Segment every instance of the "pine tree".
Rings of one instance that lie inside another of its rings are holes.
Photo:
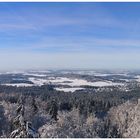
[[[17,116],[14,120],[14,124],[16,129],[11,133],[10,138],[34,138],[39,137],[39,135],[35,129],[33,128],[32,127],[31,123],[25,120],[25,113],[24,100],[23,102],[20,98],[19,103],[20,103],[16,110]]]

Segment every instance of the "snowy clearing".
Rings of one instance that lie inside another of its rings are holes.
[[[41,77],[46,77],[48,75],[42,74],[36,74],[28,73],[24,73],[26,74],[22,74],[26,76],[30,76]]]
[[[124,85],[121,83],[114,83],[110,81],[103,81],[93,82],[89,82],[83,79],[73,79],[65,77],[60,77],[54,78],[56,77],[52,77],[48,79],[34,78],[30,78],[28,79],[36,85],[40,85],[39,86],[46,84],[50,84],[61,85],[67,85],[72,87],[79,86],[95,86],[100,87],[105,86],[109,86]]]
[[[48,84],[49,83],[48,80],[39,78],[29,78],[28,77],[29,81],[33,82],[35,86],[41,86],[45,84]]]
[[[117,76],[115,75],[120,76],[128,76],[128,75],[124,73],[117,74],[113,73],[115,74],[105,74],[99,73],[95,73],[94,76],[104,76],[102,77],[107,76]]]
[[[138,75],[134,77],[138,79],[135,80],[138,82],[140,82],[140,75]]]
[[[81,90],[85,88],[54,88],[59,91],[70,92],[75,92],[77,90]]]
[[[72,79],[64,77],[57,77],[56,79],[50,80],[48,81],[54,84],[67,85],[74,87],[75,86],[98,86],[96,87],[108,86],[123,85],[122,83],[114,83],[110,81],[105,81],[91,82],[86,81],[88,80],[78,79]]]
[[[22,87],[26,87],[33,86],[33,84],[20,83],[12,84],[13,83],[9,84],[3,84],[1,85],[11,86]]]

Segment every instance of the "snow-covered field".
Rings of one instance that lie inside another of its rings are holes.
[[[64,77],[57,77],[56,79],[50,80],[49,81],[50,83],[64,85],[73,86],[71,87],[78,86],[95,86],[100,87],[105,86],[109,86],[122,85],[122,83],[114,83],[110,81],[105,81],[91,82],[86,81],[88,80],[80,79],[75,79]]]
[[[82,79],[75,78],[61,77],[52,77],[52,76],[47,78],[39,76],[37,77],[32,77],[32,74],[31,77],[29,76],[28,80],[32,82],[34,84],[20,83],[7,83],[3,85],[13,86],[22,87],[37,86],[41,86],[47,84],[59,85],[60,87],[60,85],[63,87],[56,88],[56,90],[68,92],[73,92],[77,90],[83,89],[85,89],[80,87],[82,86],[92,86],[97,87],[114,86],[120,86],[124,84],[122,83],[115,83],[111,81],[102,81],[90,82],[86,80]],[[62,86],[70,86],[67,88]]]
[[[128,76],[128,75],[124,73],[117,74],[113,73],[115,74],[105,74],[99,73],[95,73],[94,76],[112,76],[116,75],[121,76]]]
[[[74,87],[76,88],[73,87],[71,88],[54,88],[59,91],[69,92],[73,92],[77,90],[81,90],[85,88],[78,88]]]
[[[107,72],[99,72],[92,70],[87,70],[83,71],[63,71],[60,73],[67,74],[71,74],[69,73],[75,74],[84,75],[88,75],[101,76],[111,76],[116,75],[125,76],[129,76],[127,74],[129,73],[125,72],[122,72],[124,71],[120,72],[109,73]]]
[[[33,77],[29,78],[28,77],[29,81],[33,82],[35,86],[41,86],[45,84],[49,84],[49,81],[47,79],[37,78],[31,78]]]
[[[33,84],[20,83],[15,83],[17,84],[10,83],[12,84],[2,84],[4,85],[11,86],[22,87],[26,87],[33,86]]]
[[[41,77],[46,77],[48,75],[44,74],[36,74],[28,73],[24,73],[26,74],[22,74],[26,76],[30,76]]]
[[[90,82],[86,81],[88,80],[80,79],[76,79],[75,77],[75,79],[64,77],[57,77],[55,78],[48,79],[34,78],[29,78],[29,81],[33,82],[35,85],[40,85],[38,86],[45,84],[49,84],[49,83],[57,85],[67,85],[72,87],[83,86],[95,86],[100,87],[105,86],[109,86],[124,85],[121,83],[116,83],[109,81],[104,81]]]
[[[47,85],[45,84],[50,84],[58,86],[59,84],[59,89],[57,86],[56,90],[68,92],[70,91],[73,92],[76,90],[84,89],[83,86],[87,86],[102,87],[121,86],[122,86],[126,83],[122,82],[112,82],[112,80],[110,79],[103,78],[105,76],[117,75],[124,76],[128,76],[126,72],[126,74],[122,72],[118,73],[117,72],[113,74],[114,73],[107,73],[105,72],[103,73],[99,71],[100,72],[92,71],[63,71],[59,73],[59,71],[33,71],[25,72],[19,71],[15,71],[13,72],[8,72],[5,74],[14,74],[15,77],[12,78],[12,80],[19,80],[23,80],[23,83],[19,82],[20,83],[15,82],[17,83],[5,83],[4,85],[21,87],[38,86]],[[93,82],[85,80],[79,76],[75,76],[73,79],[73,76],[69,78],[69,75],[67,77],[67,74],[76,74],[82,75],[83,74],[88,75],[92,75],[94,79],[94,76],[98,76],[102,78],[99,78],[98,79],[95,77],[95,83],[93,78],[92,80]],[[140,76],[137,76],[137,81],[140,82]],[[129,79],[123,79],[123,77],[122,76],[122,80],[126,80],[124,81],[129,82]],[[31,84],[27,82],[26,84],[26,80],[32,82]],[[16,74],[21,74],[16,76]],[[25,79],[25,83],[24,81]]]
[[[140,75],[138,75],[134,77],[138,79],[135,80],[138,82],[140,82]]]

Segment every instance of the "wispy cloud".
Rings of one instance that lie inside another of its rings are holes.
[[[32,42],[28,44],[26,44],[24,48],[28,49],[32,51],[38,50],[36,51],[38,51],[51,52],[67,52],[71,53],[78,52],[97,52],[104,53],[108,51],[110,51],[109,52],[114,50],[120,52],[120,50],[123,51],[140,51],[140,41],[138,40],[120,39],[104,39],[92,37],[73,37],[69,38],[65,37],[59,37],[55,38],[51,37],[47,37],[43,39],[35,42],[35,43]]]
[[[77,6],[77,11],[75,8],[75,11],[76,13],[71,12],[71,14],[68,14],[68,10],[67,12],[65,8],[64,10],[62,7],[61,11],[60,8],[56,9],[55,12],[51,11],[49,7],[45,10],[40,8],[40,10],[43,12],[38,11],[39,9],[35,11],[35,8],[32,12],[32,8],[30,11],[27,7],[27,11],[26,13],[26,8],[18,11],[15,9],[11,7],[8,7],[7,10],[9,11],[3,14],[3,11],[0,10],[0,13],[2,13],[0,16],[1,20],[0,23],[1,31],[3,27],[6,28],[6,27],[10,30],[19,29],[17,30],[31,29],[40,31],[41,29],[48,28],[52,27],[52,28],[56,27],[67,26],[73,26],[77,28],[77,26],[82,27],[101,27],[114,28],[127,29],[133,27],[133,28],[136,27],[131,25],[140,25],[137,23],[140,23],[140,20],[134,21],[129,22],[124,20],[124,21],[117,18],[113,16],[108,12],[101,7],[101,11],[100,12],[98,8],[90,9],[86,9],[90,12],[82,11],[81,12],[81,8],[78,8]],[[86,8],[82,9],[83,10],[85,10],[85,9]],[[62,8],[63,10],[63,12],[62,13]],[[7,14],[4,16],[2,15]]]
[[[139,15],[135,15],[140,12],[130,11],[131,8],[125,9],[128,12],[127,17],[133,12],[135,13],[134,16],[129,18],[125,18],[126,13],[121,13],[121,14],[114,10],[109,10],[112,9],[103,4],[90,3],[80,4],[75,5],[74,3],[70,6],[66,4],[55,4],[35,5],[30,3],[28,6],[25,4],[13,5],[7,4],[3,9],[0,3],[0,46],[1,58],[0,62],[4,67],[7,63],[7,68],[9,63],[14,65],[10,66],[18,67],[19,64],[22,67],[35,67],[36,64],[41,67],[50,66],[50,67],[55,66],[58,61],[57,67],[67,67],[67,63],[72,67],[95,67],[105,67],[105,64],[108,63],[107,67],[119,67],[123,67],[123,65],[130,67],[135,66],[139,59],[140,47],[140,30],[139,26],[140,22]],[[9,60],[2,60],[2,56],[4,58],[10,57],[12,58]],[[132,54],[132,58],[128,57]]]

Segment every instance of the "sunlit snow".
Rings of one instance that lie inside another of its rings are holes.
[[[25,87],[34,86],[32,84],[22,83],[18,83],[14,84],[12,83],[10,84],[4,84],[2,85],[12,86],[21,87]]]
[[[69,92],[73,92],[77,90],[81,90],[85,88],[77,88],[71,87],[73,88],[54,88],[59,91]]]

